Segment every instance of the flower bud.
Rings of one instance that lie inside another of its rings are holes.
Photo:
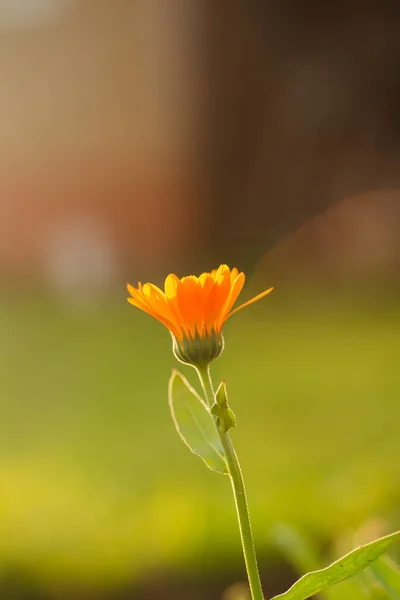
[[[233,427],[236,427],[236,419],[234,414],[228,404],[228,400],[226,386],[225,381],[222,381],[215,395],[215,402],[211,408],[211,412],[217,419],[217,424],[223,431],[225,433]]]
[[[182,341],[178,340],[172,333],[173,347],[173,352],[178,361],[199,368],[205,368],[214,360],[221,355],[224,348],[224,340],[222,332],[217,334],[213,327],[210,333],[204,335],[200,335],[196,326],[195,337],[183,335]]]

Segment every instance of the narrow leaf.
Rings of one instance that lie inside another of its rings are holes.
[[[274,597],[272,600],[305,600],[345,579],[351,577],[364,570],[381,556],[395,543],[400,541],[400,531],[394,533],[357,548],[345,556],[324,569],[311,572],[305,575],[300,579],[285,593]]]
[[[372,566],[372,572],[376,580],[378,581],[394,600],[400,600],[400,567],[387,557],[378,559]]]
[[[224,474],[228,473],[224,452],[213,416],[210,414],[208,406],[191,386],[183,375],[174,369],[169,384],[169,404],[173,420],[178,433],[189,449],[203,459],[210,469]]]

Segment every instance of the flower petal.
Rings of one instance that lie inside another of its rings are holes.
[[[180,330],[176,328],[174,324],[164,317],[158,313],[156,313],[148,306],[146,306],[137,301],[132,298],[128,298],[128,302],[134,306],[145,312],[156,319],[169,329],[169,330],[173,332],[178,339],[182,339],[182,335]]]
[[[166,297],[169,299],[175,297],[177,292],[177,288],[180,282],[179,278],[174,274],[169,274],[165,280],[164,288]]]
[[[180,332],[181,329],[179,321],[173,312],[164,293],[156,286],[153,284],[147,283],[143,286],[139,286],[139,290],[128,284],[128,290],[132,296],[132,302],[129,298],[130,303],[150,314],[174,332]]]
[[[272,291],[271,288],[232,310],[245,282],[245,275],[236,268],[231,269],[225,264],[221,264],[218,268],[210,272],[205,272],[198,276],[191,275],[179,279],[175,274],[171,274],[166,277],[163,290],[150,283],[143,284],[139,283],[137,288],[128,284],[127,288],[131,296],[128,302],[159,320],[163,324],[182,342],[183,334],[193,339],[196,335],[203,336],[210,335],[214,332],[219,335],[226,320],[236,312],[260,299]]]
[[[197,277],[191,276],[180,279],[180,284],[177,289],[177,309],[178,309],[182,319],[181,323],[184,330],[187,335],[195,335],[195,331],[196,325],[201,326],[200,320],[201,322],[202,304],[202,287]]]
[[[243,272],[237,274],[235,279],[232,282],[232,273],[230,280],[230,292],[224,304],[222,305],[218,321],[218,327],[221,328],[228,317],[230,311],[232,307],[235,303],[242,289],[245,282],[245,276]]]
[[[226,318],[227,319],[240,310],[256,302],[267,295],[271,292],[272,292],[274,288],[272,287],[271,287],[248,301],[244,303],[230,312]]]

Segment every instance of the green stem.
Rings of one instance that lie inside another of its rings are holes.
[[[240,533],[243,551],[249,583],[252,600],[264,600],[259,573],[250,520],[243,477],[238,459],[229,435],[218,428],[219,435],[226,455],[228,469],[233,491],[237,513]],[[211,406],[214,401],[214,391],[209,367],[197,370],[207,403]]]

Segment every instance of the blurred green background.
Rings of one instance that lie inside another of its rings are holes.
[[[174,431],[167,404],[167,383],[173,363],[168,332],[158,323],[127,304],[121,284],[121,297],[77,309],[25,289],[18,295],[1,298],[2,345],[0,554],[2,586],[14,594],[23,583],[48,593],[57,589],[97,590],[99,597],[115,597],[115,590],[133,584],[148,585],[159,598],[170,586],[179,597],[179,581],[190,597],[204,597],[199,580],[210,595],[236,579],[244,579],[234,508],[228,479],[211,472],[187,450]],[[323,545],[379,514],[398,526],[400,443],[398,433],[400,380],[398,372],[399,340],[399,305],[392,300],[332,297],[327,300],[315,291],[301,296],[278,291],[226,325],[226,350],[213,369],[215,381],[224,376],[239,425],[232,435],[242,462],[266,588],[273,592],[291,578],[271,547],[269,530],[277,523],[284,522],[304,530]],[[198,385],[190,368],[186,374]]]

